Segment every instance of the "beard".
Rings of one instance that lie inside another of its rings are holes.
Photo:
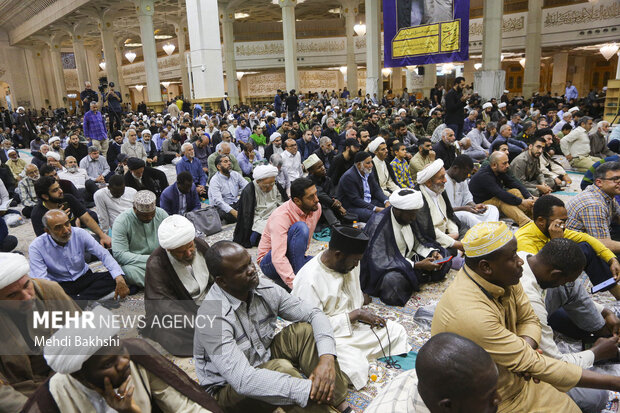
[[[430,150],[426,150],[424,148],[421,152],[423,156],[428,156],[430,152]]]
[[[440,184],[434,184],[430,186],[430,189],[437,194],[441,194],[445,190],[445,186]]]
[[[70,167],[68,167],[66,168],[69,173],[74,173],[78,171],[78,167],[74,166]]]
[[[371,167],[367,168],[363,168],[363,170],[366,176],[367,175],[368,175],[372,173],[373,168]]]

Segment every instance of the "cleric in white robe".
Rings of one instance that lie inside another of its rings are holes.
[[[301,268],[294,280],[292,294],[323,310],[330,320],[336,341],[336,349],[339,363],[342,370],[349,378],[354,387],[358,390],[364,387],[368,381],[369,360],[406,353],[412,349],[407,340],[407,335],[403,326],[390,320],[385,320],[373,314],[370,310],[361,307],[370,302],[370,298],[362,293],[359,276],[360,269],[359,264],[368,243],[368,237],[359,229],[347,227],[334,227],[328,249],[319,254]]]

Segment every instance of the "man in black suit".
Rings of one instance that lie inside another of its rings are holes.
[[[225,93],[225,97],[220,101],[220,110],[222,114],[225,114],[229,109],[230,111],[230,102],[229,102],[227,93]]]
[[[349,212],[358,216],[361,222],[367,222],[374,213],[381,212],[385,207],[389,206],[389,201],[378,184],[376,179],[372,176],[373,165],[372,156],[369,152],[357,152],[354,159],[354,164],[341,178],[338,186],[336,198],[342,202],[342,206]]]

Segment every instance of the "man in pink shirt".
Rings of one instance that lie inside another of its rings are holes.
[[[257,260],[264,275],[271,279],[277,284],[290,291],[296,274],[306,262],[313,258],[305,255],[308,246],[317,224],[321,216],[321,208],[314,183],[309,178],[298,178],[292,182],[290,189],[291,198],[275,210],[269,218],[258,247],[258,256]]]

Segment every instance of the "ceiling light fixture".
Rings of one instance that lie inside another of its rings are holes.
[[[329,13],[336,14],[340,14],[341,12],[341,10],[338,6],[337,8],[333,8],[328,10]]]
[[[606,45],[605,45],[600,48],[600,52],[606,60],[610,60],[611,57],[618,52],[619,48],[618,45],[614,44],[608,44]]]
[[[131,43],[125,43],[124,46],[127,47],[135,48],[136,47],[141,47],[142,45],[142,43],[135,43],[129,42]]]
[[[340,72],[344,75],[346,74],[348,69],[347,70],[347,66],[341,66],[339,69]]]
[[[237,71],[239,72],[236,72],[236,76],[238,81],[240,81],[244,75],[245,73],[241,71]]]
[[[526,58],[524,57],[520,59],[519,62],[522,67],[525,68],[526,60]]]
[[[161,35],[157,34],[159,35],[154,35],[154,39],[159,40],[165,40],[170,39],[174,36],[170,35]]]
[[[140,92],[143,90],[144,86],[145,85],[136,85],[134,86],[137,91]]]
[[[390,68],[383,68],[381,71],[383,76],[385,77],[389,77],[392,73],[392,69]]]
[[[170,43],[166,43],[163,47],[163,49],[168,56],[170,56],[174,51],[176,47],[174,44]]]
[[[130,63],[134,63],[133,62],[137,56],[135,52],[129,51],[125,53],[125,56]]]
[[[482,66],[482,63],[475,63],[474,66],[475,70],[479,70]]]
[[[366,32],[366,25],[362,23],[361,23],[354,25],[354,30],[357,35],[361,37],[362,36],[364,36]]]
[[[106,67],[106,65],[105,61],[103,61],[99,63],[99,68],[100,66],[101,70],[105,71]]]
[[[239,12],[237,13],[235,13],[234,16],[235,19],[243,19],[249,17],[250,17],[250,15],[249,13]]]
[[[162,85],[165,89],[169,89],[168,88],[171,83],[170,81],[163,81],[165,82],[161,82]]]

